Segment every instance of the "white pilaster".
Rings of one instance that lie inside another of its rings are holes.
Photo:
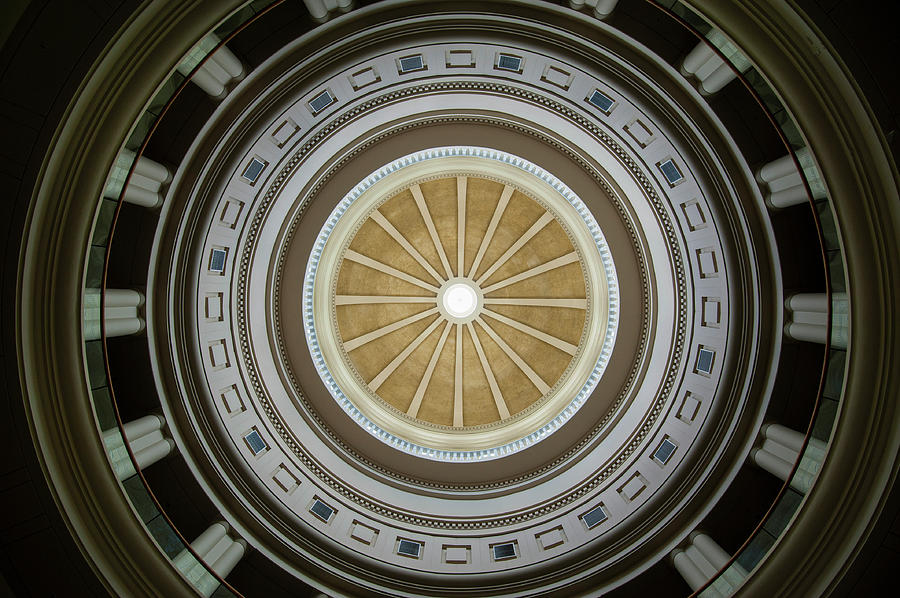
[[[228,535],[228,526],[223,522],[211,524],[190,546],[203,562],[199,562],[187,549],[183,550],[173,559],[176,567],[189,579],[201,594],[208,597],[215,591],[219,584],[216,578],[207,568],[204,563],[221,578],[225,578],[234,568],[246,552],[246,542],[241,539],[234,539]]]
[[[580,10],[586,5],[594,8],[593,15],[599,19],[604,19],[610,15],[616,7],[618,0],[569,0],[570,7],[576,10]]]
[[[730,596],[747,575],[746,570],[736,562],[728,565],[730,557],[709,535],[696,531],[689,536],[689,542],[685,547],[677,549],[671,553],[672,564],[692,590],[696,591],[721,571],[722,572],[702,594],[706,597]]]
[[[824,344],[828,342],[827,334],[828,316],[828,299],[826,293],[803,293],[789,296],[785,301],[786,314],[784,331],[787,336],[794,340]],[[832,294],[831,311],[832,330],[831,335],[831,346],[839,348],[847,348],[849,320],[849,306],[846,293],[838,292]]]
[[[800,164],[799,170],[792,156],[788,154],[761,167],[757,172],[757,179],[763,189],[767,205],[771,208],[780,209],[796,205],[807,203],[809,196],[803,180],[803,175],[807,170],[814,179],[810,181],[810,191],[814,199],[825,197],[824,187],[818,179],[818,171],[812,167],[812,159],[807,149],[803,148],[796,152],[797,160]]]
[[[732,67],[723,60],[705,40],[699,42],[685,58],[681,67],[682,74],[687,77],[695,77],[698,81],[698,90],[704,95],[710,95],[720,90],[731,81],[736,78],[736,74]]]
[[[129,456],[125,445],[126,439],[130,446],[140,469],[148,467],[171,453],[175,446],[174,441],[165,437],[162,431],[166,421],[160,416],[156,415],[149,415],[127,423],[123,426],[125,439],[118,428],[107,430],[103,435],[104,442],[114,470],[121,481],[137,473]]]
[[[106,300],[103,312],[107,337],[125,336],[139,333],[144,330],[145,323],[141,313],[144,302],[144,295],[139,291],[128,289],[106,289]],[[100,289],[86,289],[84,299],[84,318],[83,327],[86,340],[98,340],[101,336],[101,300]]]
[[[141,156],[137,161],[129,183],[122,198],[125,202],[145,207],[149,209],[156,209],[162,205],[164,198],[164,188],[172,179],[172,174],[167,167],[145,156]],[[135,153],[124,148],[119,155],[111,177],[104,192],[104,197],[117,200],[122,193],[122,189],[129,170],[135,158]]]
[[[187,76],[198,64],[202,63],[190,80],[214,99],[222,99],[227,95],[230,86],[244,77],[246,73],[243,64],[231,51],[227,46],[223,45],[213,50],[220,40],[216,35],[210,34],[198,43],[191,51],[188,56],[178,67],[178,71]]]
[[[811,487],[825,456],[827,446],[820,439],[810,438],[802,457],[800,452],[803,447],[804,434],[778,424],[767,424],[761,429],[763,440],[762,445],[750,452],[753,463],[784,481],[788,480],[795,462],[800,461],[794,474],[790,479],[792,488],[805,494]]]

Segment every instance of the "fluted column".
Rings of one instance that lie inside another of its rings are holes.
[[[763,426],[761,431],[763,439],[761,446],[752,450],[750,456],[753,463],[784,481],[788,480],[795,462],[800,461],[794,475],[790,480],[792,488],[805,494],[810,488],[824,459],[826,448],[825,443],[818,439],[810,438],[805,451],[800,455],[803,448],[804,434],[778,424],[771,423]]]
[[[736,74],[732,67],[723,60],[706,41],[700,41],[695,47],[685,58],[681,67],[682,74],[687,77],[694,76],[698,81],[698,88],[702,95],[710,95],[720,90],[731,81],[736,78]]]
[[[141,313],[144,302],[144,295],[139,291],[128,289],[107,289],[103,315],[107,337],[123,336],[141,333],[144,329],[145,323]],[[101,298],[100,289],[86,289],[84,299],[84,328],[85,340],[95,340],[101,338]]]
[[[827,333],[828,315],[828,298],[826,293],[802,293],[789,296],[785,301],[786,314],[784,331],[787,336],[794,340],[812,342],[823,344],[828,343]],[[846,349],[849,329],[849,306],[846,293],[837,292],[832,294],[831,311],[832,330],[830,346]]]
[[[808,181],[813,199],[819,199],[826,196],[824,186],[818,178],[818,171],[814,168],[811,156],[805,148],[796,151],[797,160],[800,165],[799,170],[792,156],[788,154],[761,167],[757,172],[756,177],[763,189],[767,205],[771,208],[779,209],[801,204],[807,203],[808,195],[803,179],[804,173],[808,171],[813,179]]]
[[[354,4],[354,0],[302,0],[314,21],[318,23],[326,22],[330,17],[330,12],[337,11],[345,13],[351,10]]]
[[[570,7],[576,10],[581,10],[585,5],[594,7],[594,16],[599,19],[603,19],[609,16],[615,8],[619,0],[569,0]]]
[[[125,439],[119,428],[113,428],[103,433],[103,440],[113,468],[120,480],[124,480],[136,473],[133,463],[128,454],[125,442],[129,444],[140,469],[148,467],[171,453],[175,446],[174,441],[164,436],[163,431],[165,421],[160,415],[149,415],[127,423],[123,426]]]
[[[696,531],[690,535],[688,544],[684,547],[674,550],[670,555],[672,564],[692,590],[696,591],[721,570],[726,567],[730,557],[709,535]],[[732,590],[738,587],[748,573],[736,562],[730,565],[704,592],[703,596],[726,596],[731,594]]]
[[[191,547],[203,562],[221,578],[225,578],[234,568],[246,552],[246,542],[241,539],[234,539],[228,535],[228,526],[223,522],[217,522],[212,525],[191,543]],[[219,584],[215,576],[185,548],[174,559],[174,564],[193,584],[202,595],[209,597],[215,591]]]
[[[160,208],[164,199],[164,188],[172,179],[172,174],[167,167],[145,156],[141,156],[136,163],[131,177],[122,197],[122,201],[152,209]],[[135,154],[129,150],[123,149],[118,156],[116,166],[104,192],[104,197],[117,200],[122,193],[122,189],[129,169],[134,161]]]
[[[190,80],[214,99],[222,99],[227,95],[230,86],[244,77],[246,73],[242,62],[224,45],[212,51],[221,40],[211,33],[193,48],[186,59],[178,67],[178,71],[186,76],[202,61],[201,65]]]

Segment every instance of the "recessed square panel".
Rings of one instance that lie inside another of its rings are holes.
[[[496,69],[520,73],[522,70],[523,60],[521,57],[509,54],[502,53],[498,53],[496,58],[495,67]]]
[[[251,184],[255,183],[263,171],[267,163],[259,158],[254,157],[246,166],[241,176],[245,181]]]
[[[655,135],[647,124],[640,119],[635,119],[623,127],[631,138],[635,140],[641,148],[646,148],[651,142],[655,140]]]
[[[715,352],[705,348],[701,348],[698,352],[697,360],[695,368],[697,372],[709,375],[712,370],[714,360]]]
[[[476,64],[475,58],[472,51],[459,49],[460,50],[448,50],[445,55],[447,68],[473,68]]]
[[[703,327],[715,328],[719,328],[721,323],[721,300],[717,297],[702,297],[701,319]]]
[[[225,199],[220,213],[219,222],[224,226],[231,229],[235,229],[242,213],[245,204],[241,201],[230,197]]]
[[[563,90],[568,90],[575,76],[570,72],[554,65],[547,65],[541,77],[542,81],[549,83]]]
[[[588,98],[588,101],[593,105],[598,108],[606,114],[610,113],[615,103],[613,99],[598,90],[594,90]]]
[[[223,320],[223,293],[218,292],[216,293],[206,293],[204,300],[204,311],[205,319],[210,322],[218,322]]]
[[[716,249],[711,247],[696,249],[697,262],[701,280],[702,279],[716,278],[719,276],[718,265],[718,258]]]
[[[673,186],[683,180],[684,176],[679,168],[671,158],[657,164],[660,170],[669,184]]]
[[[355,92],[357,91],[381,81],[381,78],[378,72],[375,68],[370,66],[355,72],[347,77]]]
[[[245,442],[255,456],[259,455],[267,450],[268,446],[259,433],[255,428],[243,436]]]
[[[707,226],[707,221],[704,209],[697,199],[693,199],[681,204],[681,208],[685,219],[691,232],[706,228]]]
[[[399,539],[396,549],[397,554],[413,558],[419,558],[421,554],[423,545],[419,542],[405,539]]]
[[[581,518],[588,529],[591,529],[602,523],[608,519],[608,515],[603,504],[602,504],[584,514]]]
[[[241,413],[246,409],[236,385],[232,385],[220,392],[221,398],[227,412],[232,416]]]
[[[535,536],[539,546],[544,550],[549,550],[565,544],[566,538],[562,525],[556,527],[537,534]]]
[[[665,465],[671,457],[677,447],[672,441],[665,437],[654,453],[653,458],[655,460],[661,464]]]
[[[317,497],[309,508],[310,513],[311,513],[326,523],[329,522],[335,513],[335,510],[319,499]]]
[[[676,415],[678,419],[687,424],[692,424],[699,412],[702,401],[698,396],[689,391],[686,392],[681,405]]]
[[[512,542],[506,542],[508,543],[495,544],[491,546],[493,559],[496,561],[513,559],[517,557],[517,550],[516,543]]]
[[[330,91],[327,89],[321,92],[308,102],[308,106],[314,115],[319,113],[337,100]]]
[[[623,498],[628,502],[635,500],[647,487],[648,484],[646,480],[639,472],[636,472],[628,478],[626,482],[619,487],[618,491]]]
[[[375,543],[378,535],[378,530],[357,520],[354,520],[350,529],[350,537],[357,541],[367,545],[371,545]]]
[[[210,272],[221,275],[225,272],[227,257],[228,252],[226,248],[213,248],[210,253],[208,265],[208,268]]]
[[[289,469],[284,464],[280,464],[272,476],[273,481],[286,493],[291,494],[300,484],[300,482],[295,475],[291,473]]]
[[[217,370],[226,368],[230,366],[230,362],[224,339],[220,339],[209,343],[208,347],[210,362],[213,369]]]
[[[445,545],[443,548],[443,559],[445,563],[452,564],[467,564],[470,560],[470,546],[464,545]]]
[[[299,130],[299,126],[292,118],[287,118],[275,128],[271,134],[271,138],[277,147],[282,148],[290,141]]]
[[[398,64],[398,70],[400,74],[403,74],[411,72],[426,70],[426,66],[423,57],[420,53],[416,55],[412,55],[399,58],[397,62]]]

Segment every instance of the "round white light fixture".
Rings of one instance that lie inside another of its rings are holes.
[[[475,311],[478,302],[475,290],[469,285],[465,283],[456,283],[447,288],[442,299],[443,305],[446,311],[453,316],[460,318],[464,318],[469,316]]]

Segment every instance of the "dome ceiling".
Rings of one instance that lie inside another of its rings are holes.
[[[762,403],[750,404],[741,388],[767,379],[771,365],[758,337],[776,322],[763,321],[756,290],[770,275],[762,200],[746,165],[733,153],[712,113],[700,108],[692,117],[690,142],[668,132],[689,129],[678,100],[703,102],[678,74],[609,31],[603,46],[542,21],[540,43],[534,42],[534,21],[483,18],[447,13],[433,32],[431,16],[404,8],[393,21],[373,20],[359,38],[334,26],[346,52],[300,40],[254,71],[224,102],[175,180],[157,240],[157,352],[178,371],[168,378],[166,417],[183,454],[249,544],[301,579],[319,570],[318,583],[343,585],[342,558],[354,562],[366,591],[441,595],[447,574],[509,596],[537,573],[596,588],[622,567],[642,567],[668,549],[657,530],[687,530],[709,504],[691,497],[720,490],[746,456]],[[472,25],[465,37],[443,30],[457,18]],[[494,545],[512,546],[512,557],[494,558]],[[703,486],[709,471],[719,468],[717,487]],[[224,254],[224,267],[212,269],[212,256]],[[403,71],[409,56],[423,68]]]
[[[618,287],[608,247],[592,216],[585,220],[583,203],[555,178],[526,161],[495,150],[455,147],[431,149],[400,159],[367,178],[335,210],[321,234],[307,270],[305,285],[314,299],[303,304],[307,336],[324,380],[349,413],[366,429],[374,425],[419,447],[413,452],[421,456],[452,455],[454,459],[491,458],[525,447],[556,429],[578,410],[604,370],[616,336]]]

